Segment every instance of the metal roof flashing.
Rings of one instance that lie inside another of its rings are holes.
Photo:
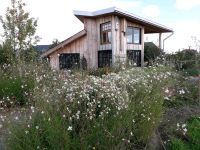
[[[117,15],[121,15],[125,17],[128,17],[129,19],[133,19],[138,21],[144,24],[150,25],[154,27],[156,27],[163,31],[164,32],[173,32],[173,30],[172,29],[160,24],[150,20],[128,12],[116,7],[113,7],[105,9],[92,12],[86,11],[74,11],[74,15],[81,21],[83,22],[83,17],[95,17],[99,16],[113,13]]]

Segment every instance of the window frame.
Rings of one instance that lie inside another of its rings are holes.
[[[60,70],[64,70],[67,69],[67,70],[76,68],[80,68],[80,53],[63,53],[59,54],[59,68]],[[68,60],[70,62],[62,62],[63,60],[66,61]],[[66,64],[69,63],[69,65]]]
[[[131,62],[131,65],[134,65],[135,62],[137,67],[141,67],[141,57],[142,53],[141,55],[142,51],[140,50],[127,50],[127,60]]]
[[[126,32],[127,44],[136,44],[140,45],[141,43],[142,34],[141,36],[142,31],[141,33],[141,31],[142,29],[138,27],[128,26]],[[134,39],[135,39],[134,36],[134,32],[136,29],[139,30],[139,43],[135,42]],[[127,34],[128,28],[132,30],[132,35],[131,33],[132,37],[132,41],[130,42],[128,42],[128,38],[127,37],[128,35]]]
[[[98,68],[109,67],[113,66],[112,65],[112,60],[113,62],[112,57],[112,50],[108,49],[109,50],[99,50],[98,53]],[[109,61],[107,62],[103,62],[103,60]],[[101,56],[102,54],[103,56],[104,57]],[[104,56],[107,55],[106,57]]]
[[[112,40],[112,26],[111,21],[110,21],[100,24],[100,43],[103,44],[111,44]],[[103,34],[106,34],[106,40],[104,43],[103,38]],[[109,31],[111,35],[111,39],[109,42]],[[103,28],[106,28],[106,27],[107,24],[107,27],[109,29],[105,29],[103,31]],[[104,27],[102,26],[105,26],[105,27]]]

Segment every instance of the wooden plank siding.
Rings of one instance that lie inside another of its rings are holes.
[[[125,61],[127,56],[127,50],[141,50],[141,56],[142,64],[143,66],[144,54],[144,27],[142,26],[129,21],[128,22],[126,18],[113,15],[109,16],[107,16],[94,18],[86,17],[84,19],[84,28],[87,34],[77,39],[72,42],[65,45],[65,46],[61,47],[51,54],[50,55],[50,63],[53,69],[58,69],[59,67],[59,54],[66,53],[80,53],[81,59],[84,54],[85,59],[86,57],[87,63],[89,68],[97,68],[98,66],[98,51],[107,50],[112,50],[112,61],[114,65],[117,60],[124,61]],[[127,26],[130,26],[137,27],[141,28],[141,44],[127,44],[126,34]],[[110,21],[111,23],[112,40],[111,44],[101,44],[100,29],[100,25]]]
[[[111,16],[107,16],[105,17],[101,17],[94,19],[96,18],[85,18],[84,21],[84,27],[87,32],[87,36],[86,40],[87,46],[87,52],[88,58],[87,56],[88,66],[91,68],[97,68],[98,66],[98,51],[101,50],[108,50],[112,48],[112,44],[105,44],[101,45],[100,32],[100,25],[107,22],[112,21],[111,18]]]
[[[82,57],[84,55],[85,58],[86,56],[85,57],[86,47],[86,36],[82,37],[80,37],[80,38],[67,45],[64,45],[66,46],[60,48],[56,51],[50,55],[50,64],[54,70],[55,69],[58,70],[59,68],[59,55],[63,53],[80,53],[80,57]]]

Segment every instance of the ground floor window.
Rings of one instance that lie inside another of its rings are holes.
[[[137,66],[141,66],[141,50],[127,50],[127,54],[128,62],[130,65]]]
[[[110,67],[112,64],[112,50],[101,50],[103,51],[98,51],[98,67],[102,68],[103,67]]]
[[[79,68],[80,66],[80,54],[78,53],[68,53],[63,54],[60,54],[59,57],[59,65],[60,69],[70,69]]]

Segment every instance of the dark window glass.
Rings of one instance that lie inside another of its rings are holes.
[[[103,67],[110,67],[112,64],[112,50],[101,50],[103,51],[98,51],[98,67],[102,68]]]
[[[111,32],[111,22],[106,22],[108,23],[101,24],[100,27],[100,32],[101,44],[107,44],[111,43],[111,37],[112,39]]]
[[[127,54],[128,62],[130,65],[137,66],[141,66],[141,51],[139,50],[127,50]]]
[[[140,28],[128,27],[127,28],[126,36],[127,38],[127,43],[128,43],[131,44],[129,43],[136,44],[141,44],[141,29]]]
[[[59,59],[59,65],[60,69],[70,69],[79,68],[80,66],[80,54],[78,53],[71,53],[67,54],[60,54]]]

